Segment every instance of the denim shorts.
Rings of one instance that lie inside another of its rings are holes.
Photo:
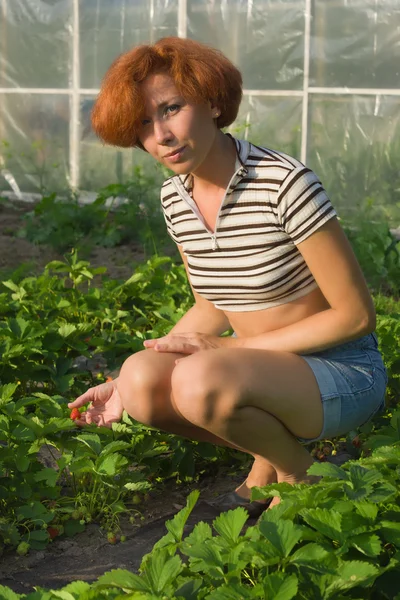
[[[329,349],[301,356],[308,363],[312,370],[319,386],[323,408],[324,421],[322,430],[319,436],[311,439],[297,438],[301,443],[307,444],[322,439],[330,438],[344,434],[364,424],[385,408],[385,393],[388,380],[387,373],[378,346],[378,341],[376,335],[372,333],[353,341],[348,342]]]

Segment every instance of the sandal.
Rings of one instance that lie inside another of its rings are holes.
[[[246,509],[249,514],[249,518],[257,518],[267,509],[273,498],[269,499],[265,502],[252,501],[242,497],[236,492],[236,491],[232,491],[221,495],[212,501],[208,501],[209,504],[215,508],[220,509],[222,512],[235,509],[240,506]]]

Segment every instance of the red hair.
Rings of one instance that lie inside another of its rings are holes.
[[[139,126],[144,115],[144,102],[140,85],[151,73],[166,72],[172,77],[179,92],[187,101],[195,104],[211,101],[222,112],[216,122],[219,128],[228,126],[235,120],[242,97],[242,77],[240,71],[218,50],[192,40],[175,37],[168,37],[159,40],[153,45],[140,45],[121,55],[114,61],[105,76],[92,112],[92,125],[96,134],[106,143],[121,147],[142,147],[138,139]]]

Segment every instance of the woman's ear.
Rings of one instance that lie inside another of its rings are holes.
[[[214,101],[209,101],[208,103],[211,111],[211,115],[213,119],[217,119],[221,114],[221,110],[217,107]]]

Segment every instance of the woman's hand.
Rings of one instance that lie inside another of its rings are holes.
[[[228,345],[225,341],[230,339],[228,338],[222,338],[202,333],[179,333],[175,334],[169,334],[160,338],[143,341],[146,348],[150,348],[158,352],[168,352],[185,354],[190,355],[202,350],[215,349]]]
[[[120,421],[123,411],[123,405],[117,388],[116,379],[115,380],[101,384],[88,390],[74,401],[68,404],[68,408],[79,408],[90,402],[88,408],[80,414],[80,418],[75,420],[76,425],[81,426],[94,423],[98,426],[103,426],[111,428],[112,423]]]

